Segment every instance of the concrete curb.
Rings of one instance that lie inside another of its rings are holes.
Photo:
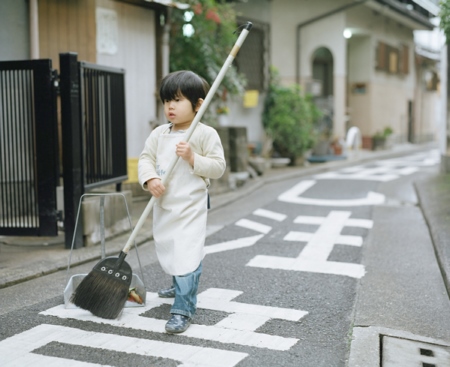
[[[429,228],[437,259],[444,281],[448,293],[450,296],[450,239],[449,235],[450,217],[450,210],[448,205],[444,205],[441,203],[450,203],[450,175],[438,175],[428,179],[415,182],[415,186],[419,201],[420,206]]]

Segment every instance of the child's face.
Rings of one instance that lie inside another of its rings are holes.
[[[173,130],[183,130],[188,129],[195,116],[195,115],[199,108],[201,103],[197,103],[195,110],[193,110],[190,100],[185,97],[180,93],[175,99],[171,100],[164,100],[164,110],[167,120],[173,123]]]

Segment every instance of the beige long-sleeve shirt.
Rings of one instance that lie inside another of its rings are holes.
[[[203,178],[207,188],[210,183],[210,179],[217,179],[221,177],[225,171],[226,165],[223,148],[219,135],[215,129],[202,123],[198,123],[189,141],[190,148],[194,153],[194,164],[191,173],[199,176]],[[138,168],[138,176],[139,182],[143,189],[147,191],[147,181],[154,178],[161,178],[157,171],[156,160],[158,137],[162,134],[169,134],[170,130],[171,124],[166,124],[155,128],[147,139],[143,150],[139,157]]]

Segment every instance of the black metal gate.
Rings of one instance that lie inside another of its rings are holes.
[[[64,223],[66,248],[74,247],[78,248],[83,246],[83,239],[80,226],[75,230],[76,219],[80,198],[85,192],[95,188],[115,184],[119,192],[121,183],[127,179],[125,89],[125,70],[77,61],[77,54],[73,53],[60,54],[61,82],[61,103],[63,146],[64,206]]]
[[[59,185],[59,149],[56,100],[57,90],[55,83],[58,79],[50,60],[40,60],[0,62],[0,235],[17,236],[56,236],[58,232],[58,220],[64,220],[66,247],[70,248],[74,237],[74,248],[83,247],[82,226],[78,226],[78,232],[74,234],[77,210],[80,198],[85,192],[98,187],[115,184],[119,192],[121,183],[127,179],[125,98],[125,70],[91,64],[77,61],[77,53],[60,54],[60,68],[61,126],[63,162],[62,169],[64,188],[64,217],[57,211],[56,192]]]
[[[56,189],[59,177],[58,168],[58,141],[56,111],[56,95],[51,60],[32,60],[26,61],[0,62],[0,235],[49,236],[57,236]]]
[[[125,74],[124,70],[84,62],[80,62],[81,107],[84,135],[83,143],[84,151],[85,189],[89,190],[101,186],[120,183],[127,180],[127,164],[126,155],[122,154],[126,149],[125,102]]]

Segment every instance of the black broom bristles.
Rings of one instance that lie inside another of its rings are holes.
[[[125,255],[122,251],[119,257],[109,257],[99,262],[94,268],[82,281],[71,296],[71,300],[76,306],[89,311],[96,316],[107,319],[114,319],[118,317],[123,308],[128,297],[132,274],[131,267],[124,261]]]
[[[123,308],[128,297],[129,289],[129,285],[107,275],[94,270],[92,270],[81,282],[72,296],[71,300],[76,306],[89,311],[96,316],[107,319],[114,319],[118,317]]]

